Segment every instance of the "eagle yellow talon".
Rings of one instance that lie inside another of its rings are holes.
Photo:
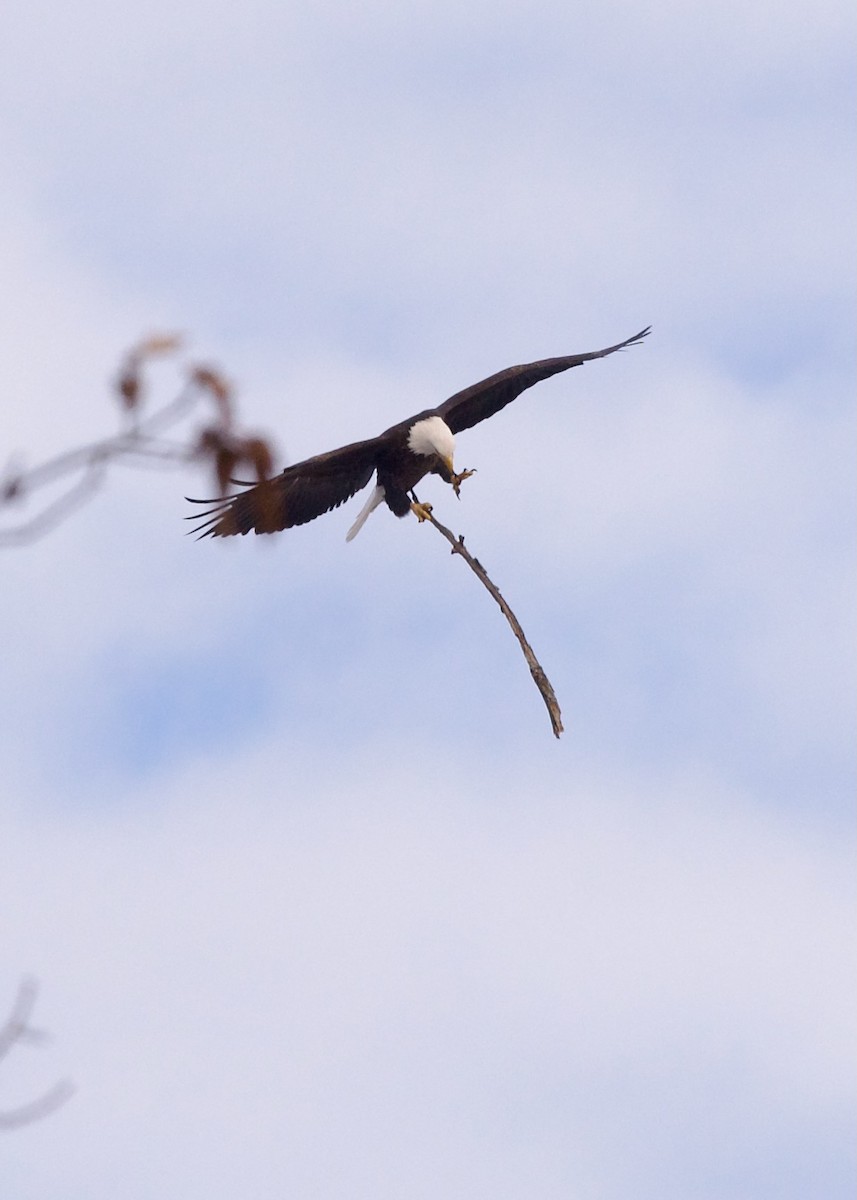
[[[476,473],[476,469],[467,469],[459,473],[453,473],[450,480],[452,486],[457,497],[460,498],[460,489],[462,482]]]
[[[429,519],[432,509],[431,504],[418,502],[415,501],[411,503],[411,510],[416,516],[419,522],[421,523]]]

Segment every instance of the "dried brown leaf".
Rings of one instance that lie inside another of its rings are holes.
[[[241,444],[241,458],[253,467],[258,481],[269,479],[273,472],[273,454],[271,446],[263,437],[248,437]]]
[[[230,489],[230,482],[234,473],[239,457],[232,449],[226,446],[222,446],[215,456],[215,468],[221,495],[225,495]]]
[[[165,333],[152,335],[141,341],[134,353],[140,357],[148,357],[172,353],[181,348],[183,340],[180,334]]]
[[[130,412],[138,407],[141,396],[141,382],[136,358],[131,356],[116,382],[116,387],[123,407]]]
[[[207,390],[213,398],[220,414],[221,420],[226,427],[231,426],[232,416],[232,389],[225,379],[215,369],[199,366],[192,370],[191,377],[197,385]]]
[[[198,436],[196,444],[196,453],[202,457],[209,455],[215,455],[227,444],[227,440],[222,429],[217,426],[210,426],[203,429]]]

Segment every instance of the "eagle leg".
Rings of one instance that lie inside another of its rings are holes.
[[[413,499],[410,506],[412,512],[416,515],[419,522],[421,523],[429,519],[433,507],[428,503],[422,503]]]
[[[462,482],[476,473],[476,469],[467,469],[457,474],[453,473],[449,479],[455,493],[456,497],[460,499],[460,489]]]

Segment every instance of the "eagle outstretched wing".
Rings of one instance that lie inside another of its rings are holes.
[[[434,410],[446,423],[454,434],[470,428],[495,414],[533,385],[556,374],[589,361],[603,357],[641,342],[650,332],[650,326],[619,344],[598,351],[548,359],[508,368],[455,394]]]
[[[207,510],[188,519],[202,520],[193,531],[201,537],[220,537],[251,532],[270,533],[306,523],[344,503],[368,484],[381,459],[387,460],[400,435],[404,442],[414,422],[433,415],[439,416],[454,434],[470,428],[498,412],[524,391],[544,379],[591,360],[601,358],[641,342],[650,332],[649,326],[624,342],[598,351],[548,359],[506,369],[456,394],[433,410],[427,410],[395,426],[378,437],[351,444],[290,466],[275,478],[258,483],[235,495],[191,503],[212,505]]]
[[[212,504],[211,509],[187,519],[204,520],[191,531],[202,537],[255,533],[271,533],[306,523],[342,504],[366,486],[374,472],[381,439],[375,438],[345,446],[288,467],[281,474],[230,497],[208,500],[190,500],[198,504]]]

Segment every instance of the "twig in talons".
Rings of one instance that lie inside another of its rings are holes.
[[[437,520],[431,511],[426,518],[446,539],[452,547],[452,553],[461,555],[495,600],[506,618],[520,645],[534,681],[540,692],[548,711],[554,735],[559,738],[563,730],[560,707],[553,688],[546,674],[537,659],[515,615],[497,587],[490,578],[481,563],[465,548],[463,535],[459,535],[457,540],[454,534]],[[415,494],[411,491],[411,497],[418,503]]]
[[[458,474],[452,473],[450,481],[456,496],[460,501],[460,492],[461,484],[468,478],[472,476],[476,473],[476,469],[466,469]]]

